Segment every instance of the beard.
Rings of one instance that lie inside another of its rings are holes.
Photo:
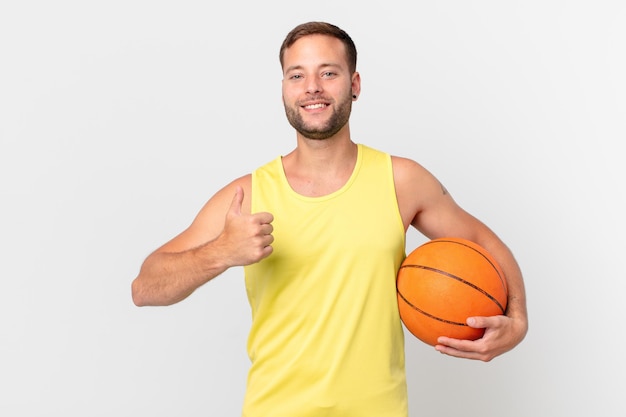
[[[299,111],[300,106],[290,107],[284,102],[285,111],[288,121],[295,130],[308,139],[318,140],[322,140],[330,138],[342,129],[348,121],[350,116],[352,103],[352,96],[349,94],[336,103],[335,109],[328,120],[322,126],[310,126],[305,123]]]

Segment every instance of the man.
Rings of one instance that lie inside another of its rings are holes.
[[[405,233],[411,225],[429,238],[460,237],[474,241],[494,255],[505,273],[509,290],[507,315],[468,318],[469,326],[487,329],[482,339],[471,341],[440,337],[436,350],[457,357],[487,361],[515,347],[526,336],[527,322],[524,285],[520,270],[510,251],[488,227],[459,207],[434,176],[413,160],[392,156],[351,141],[349,122],[352,104],[361,92],[361,80],[356,68],[356,48],[348,35],[338,27],[322,22],[310,22],[294,28],[287,36],[279,53],[283,71],[282,94],[287,118],[296,131],[297,145],[293,151],[226,185],[205,204],[189,228],[149,255],[132,285],[133,301],[138,305],[169,305],[185,299],[196,289],[232,266],[244,266],[247,291],[253,317],[247,349],[251,360],[243,416],[367,416],[406,417],[408,413],[403,334],[397,306],[395,276],[405,255]]]

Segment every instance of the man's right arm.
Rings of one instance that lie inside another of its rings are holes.
[[[202,209],[190,227],[148,256],[142,265],[139,273],[132,283],[132,300],[138,306],[157,306],[170,305],[183,300],[193,293],[196,289],[231,267],[252,264],[270,255],[272,251],[272,226],[273,216],[269,213],[260,213],[250,214],[250,177],[246,176],[234,181],[214,195]]]

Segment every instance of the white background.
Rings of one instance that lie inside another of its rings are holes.
[[[238,416],[248,364],[245,348],[250,313],[245,296],[242,269],[229,270],[178,305],[164,308],[135,308],[130,299],[130,284],[147,254],[187,226],[208,197],[231,180],[292,149],[296,138],[285,119],[280,96],[279,45],[290,28],[307,20],[327,20],[347,30],[357,44],[363,89],[350,121],[355,141],[421,162],[438,177],[461,205],[492,227],[513,250],[525,273],[530,321],[528,337],[516,349],[487,364],[446,357],[407,335],[407,354],[411,416],[624,416],[625,364],[623,344],[624,318],[624,146],[626,131],[626,3],[619,1],[399,1],[369,2],[195,1],[2,1],[0,17],[0,416]],[[412,232],[407,251],[424,240]]]

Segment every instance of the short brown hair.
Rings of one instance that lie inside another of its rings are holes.
[[[352,73],[356,72],[357,54],[356,46],[350,36],[343,30],[332,24],[324,22],[313,21],[313,22],[304,23],[297,26],[288,33],[281,46],[279,56],[281,67],[285,64],[283,61],[285,50],[290,47],[298,40],[303,37],[311,35],[325,35],[333,37],[340,40],[344,45],[346,52],[346,56],[350,72]]]

